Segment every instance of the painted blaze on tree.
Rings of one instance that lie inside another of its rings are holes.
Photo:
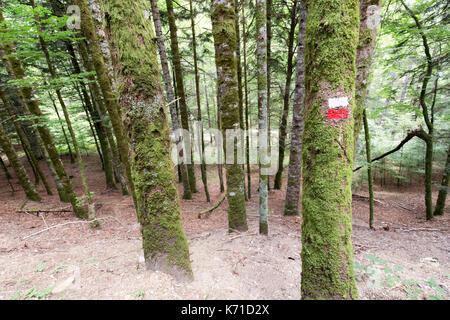
[[[357,290],[354,279],[353,262],[353,254],[351,240],[352,221],[351,214],[351,193],[353,154],[353,124],[352,111],[355,104],[356,48],[358,43],[359,17],[359,2],[355,0],[315,0],[307,2],[307,14],[305,64],[306,69],[305,82],[306,95],[305,99],[306,115],[303,142],[303,195],[302,206],[303,214],[302,237],[302,274],[301,287],[303,299],[357,299]]]
[[[148,4],[145,0],[133,1],[111,0],[104,6],[110,17],[110,26],[114,46],[118,53],[117,64],[121,106],[130,146],[130,160],[133,182],[135,186],[137,213],[141,228],[145,260],[148,268],[152,270],[159,270],[173,275],[180,280],[192,277],[187,240],[181,224],[181,213],[178,193],[175,180],[174,167],[170,157],[170,132],[160,80],[156,52],[156,45],[153,41],[153,30],[146,17],[149,11]]]

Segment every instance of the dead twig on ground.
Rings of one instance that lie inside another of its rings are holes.
[[[109,219],[109,218],[114,219],[125,228],[128,229],[122,225],[115,217],[110,216],[106,216],[106,217],[99,218],[95,218],[91,220],[72,221],[64,223],[51,226],[29,235],[24,237],[21,239],[22,241],[27,239],[38,235],[52,229],[68,225],[77,224],[86,224],[86,223],[90,224],[95,222],[98,221]]]

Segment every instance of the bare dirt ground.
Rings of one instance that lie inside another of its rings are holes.
[[[177,283],[172,277],[162,273],[145,270],[139,228],[131,199],[114,190],[105,190],[103,174],[97,157],[90,156],[85,158],[88,174],[88,182],[93,192],[101,229],[91,229],[87,223],[81,223],[69,212],[38,214],[18,212],[21,207],[25,210],[68,208],[66,204],[61,204],[56,196],[45,196],[41,203],[26,201],[15,179],[17,193],[11,195],[4,175],[0,175],[0,299],[300,299],[301,253],[301,217],[283,217],[284,191],[270,191],[269,237],[258,235],[258,220],[257,171],[252,176],[253,195],[247,206],[249,232],[227,234],[226,201],[206,218],[198,220],[197,213],[213,205],[220,197],[216,168],[209,168],[209,184],[212,200],[211,204],[206,203],[203,192],[194,195],[194,201],[181,201],[184,228],[189,240],[191,258],[195,279],[192,283]],[[361,299],[450,299],[450,217],[448,209],[445,215],[430,221],[425,220],[422,185],[418,184],[408,189],[376,188],[375,219],[376,231],[368,229],[368,203],[365,191],[359,191],[353,202],[353,239],[357,284]],[[75,164],[65,162],[79,195],[82,190]],[[42,196],[46,193],[40,184],[39,189]],[[56,225],[61,225],[37,234],[40,231]],[[201,188],[201,178],[197,179],[197,187]]]

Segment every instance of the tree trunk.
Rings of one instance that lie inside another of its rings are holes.
[[[153,40],[153,30],[145,15],[145,11],[149,12],[148,2],[144,0],[112,0],[107,2],[105,9],[110,17],[110,29],[115,50],[118,54],[117,78],[120,90],[120,100],[130,143],[130,159],[137,201],[136,209],[143,239],[143,247],[147,268],[166,272],[180,279],[193,278],[189,257],[188,243],[182,227],[179,198],[175,178],[174,167],[170,155],[170,129],[168,124],[158,67],[156,45]]]
[[[447,153],[447,158],[443,173],[442,181],[440,186],[439,187],[439,192],[434,212],[434,215],[443,215],[445,207],[447,194],[448,192],[449,181],[450,169],[450,148],[449,146]]]
[[[236,39],[237,39],[236,48],[237,74],[238,84],[239,102],[240,128],[245,129],[244,122],[243,98],[242,77],[241,52],[240,30],[239,23],[239,0],[234,0],[235,8],[236,12],[235,13],[235,17]],[[245,143],[244,142],[245,138],[245,134],[243,132],[240,137],[241,141],[240,148],[244,154]],[[244,193],[247,202],[248,199],[246,190],[245,177],[244,179]],[[243,171],[245,171],[245,167],[243,163],[242,165]]]
[[[245,127],[247,132],[246,137],[246,149],[247,179],[247,183],[248,199],[252,198],[251,197],[251,178],[250,155],[250,137],[249,114],[249,108],[248,93],[247,70],[247,45],[246,41],[247,41],[246,29],[245,14],[245,0],[242,0],[241,7],[242,13],[243,47],[244,79],[245,106]]]
[[[57,87],[55,90],[62,109],[68,130],[71,137],[77,159],[80,174],[85,195],[87,201],[88,213],[88,217],[84,215],[78,218],[94,218],[95,216],[94,207],[92,204],[92,197],[88,186],[85,172],[85,168],[81,153],[79,148],[78,143],[65,102],[62,96],[61,90]],[[56,72],[51,61],[50,54],[48,50],[47,45],[43,38],[39,34],[39,42],[42,50],[44,54],[48,69],[52,80],[56,80],[57,78]],[[38,14],[36,12],[35,17],[35,22],[38,30],[41,31],[40,22]],[[31,4],[34,9],[36,6],[34,0],[31,0]]]
[[[25,150],[27,150],[30,161],[32,165],[35,169],[38,176],[40,177],[48,195],[52,195],[52,192],[47,180],[46,176],[45,176],[33,151],[30,143],[26,135],[17,120],[14,111],[9,103],[1,89],[0,90],[0,97],[8,114],[12,119],[13,124]],[[41,152],[38,153],[41,154]]]
[[[360,0],[360,14],[359,37],[359,41],[357,49],[356,62],[357,69],[356,88],[356,106],[353,115],[355,120],[354,129],[354,144],[356,149],[357,143],[361,129],[363,125],[363,112],[368,91],[370,69],[372,62],[372,57],[375,51],[378,22],[380,12],[382,4],[382,0]]]
[[[198,133],[197,135],[200,140],[198,145],[199,153],[201,164],[201,175],[207,202],[210,202],[210,197],[208,189],[207,177],[206,166],[204,156],[204,150],[205,146],[204,142],[203,127],[201,107],[200,94],[199,72],[198,70],[197,47],[196,41],[195,22],[195,13],[192,4],[192,0],[190,0],[189,2],[191,25],[192,39],[194,66],[195,85],[196,93],[197,109]]]
[[[244,188],[244,178],[242,165],[237,163],[237,146],[235,142],[232,143],[232,150],[226,150],[226,130],[239,129],[240,118],[239,111],[239,94],[237,86],[237,64],[235,54],[237,47],[236,42],[235,13],[234,0],[212,0],[211,8],[212,26],[214,40],[216,64],[218,76],[218,103],[220,106],[220,114],[222,129],[224,137],[225,154],[230,153],[234,154],[234,163],[230,164],[226,163],[226,177],[227,191],[229,231],[237,230],[244,231],[248,229],[246,215]]]
[[[157,0],[151,0],[152,12],[159,52],[162,68],[167,100],[171,116],[172,126],[173,131],[177,133],[180,128],[177,111],[172,84],[166,51],[164,42],[159,11],[157,3]],[[186,164],[178,152],[179,165],[178,167],[180,171],[181,180],[183,184],[183,199],[192,200],[192,195],[189,183]],[[177,136],[175,141],[180,142],[181,137]]]
[[[358,43],[359,14],[359,2],[355,0],[330,1],[326,0],[307,1],[307,16],[305,62],[305,86],[306,90],[305,101],[306,118],[303,139],[304,153],[303,165],[302,234],[302,267],[301,290],[303,299],[357,299],[358,294],[353,272],[353,253],[351,237],[352,225],[351,210],[352,194],[351,189],[354,139],[352,111],[355,105],[356,51]]]
[[[64,190],[59,189],[59,193],[61,201],[66,201],[71,203],[74,212],[77,217],[86,217],[86,212],[82,206],[77,201],[77,197],[73,189],[72,184],[62,163],[49,131],[41,119],[42,119],[43,115],[39,107],[38,100],[34,97],[33,92],[31,87],[21,87],[20,92],[22,97],[29,110],[38,120],[35,120],[40,137],[50,158],[55,170],[57,174],[57,185],[62,186]],[[0,54],[6,66],[11,77],[16,80],[26,78],[25,71],[20,61],[15,55],[15,50],[12,43],[7,42],[0,45]],[[4,18],[0,9],[0,23],[4,23]]]
[[[0,164],[3,169],[5,173],[5,175],[11,190],[11,194],[14,195],[15,191],[15,190],[12,183],[11,184],[12,177],[7,168],[1,156],[0,157]]]
[[[107,187],[114,189],[118,188],[115,184],[113,163],[112,160],[112,153],[107,139],[106,132],[104,125],[101,121],[99,114],[96,109],[92,104],[88,93],[86,88],[84,84],[81,84],[82,97],[85,102],[87,113],[88,121],[89,119],[89,115],[92,117],[95,130],[99,139],[99,143],[101,151],[101,155],[103,156],[103,167],[105,173],[106,183]],[[66,46],[70,55],[75,74],[81,74],[81,68],[76,57],[74,47],[70,42],[66,42]]]
[[[15,172],[20,184],[25,192],[27,199],[35,201],[40,201],[41,197],[36,190],[35,186],[32,184],[26,171],[23,165],[17,155],[2,125],[0,123],[0,146],[7,156],[9,161]]]
[[[268,235],[268,176],[264,169],[267,164],[268,158],[267,154],[268,150],[268,107],[267,66],[267,47],[266,0],[256,0],[256,7],[257,53],[257,73],[258,93],[259,145],[259,156],[260,160],[259,165],[259,215],[260,219],[259,226],[259,230],[260,234]]]
[[[110,117],[107,117],[108,113],[105,105],[105,101],[102,99],[100,89],[97,83],[95,76],[90,76],[87,78],[91,81],[89,85],[94,106],[102,122],[111,152],[113,165],[114,168],[115,180],[120,183],[123,196],[129,194],[127,183],[124,174],[124,168],[120,156],[120,151],[114,140],[114,134],[111,126]],[[95,68],[89,58],[89,55],[84,40],[78,41],[78,48],[85,68],[87,72],[95,72]]]
[[[296,71],[295,94],[293,108],[293,114],[291,134],[290,156],[285,204],[284,215],[299,215],[299,203],[302,175],[302,140],[304,128],[304,115],[305,77],[305,66],[304,62],[305,46],[305,36],[306,18],[307,14],[306,9],[306,0],[300,0],[299,5],[300,14],[299,19],[298,46]]]
[[[68,149],[70,160],[71,163],[74,163],[75,161],[70,143],[70,142],[66,133],[64,124],[59,113],[56,103],[53,96],[50,91],[48,91],[48,95],[51,101],[56,114],[57,115],[58,121],[62,131],[66,145]],[[47,85],[46,81],[44,79],[44,83]]]
[[[365,136],[366,150],[366,160],[368,163],[368,175],[369,197],[369,225],[370,229],[373,229],[374,211],[374,205],[373,182],[373,175],[372,170],[371,155],[370,136],[367,115],[366,110],[363,110],[363,119]]]
[[[105,62],[96,31],[92,14],[89,8],[89,4],[87,0],[76,0],[75,3],[79,6],[81,13],[81,29],[89,44],[89,48],[92,55],[92,59],[97,76],[104,99],[105,103],[114,132],[116,138],[122,164],[128,180],[128,185],[135,204],[136,206],[136,200],[129,161],[128,148],[128,141],[126,137],[122,123],[119,102],[113,87],[113,82],[114,76],[110,67],[108,68]],[[103,42],[102,48],[109,50]],[[93,5],[98,12],[99,10],[95,3]],[[101,34],[106,34],[103,30]],[[97,11],[95,17],[99,14]],[[109,56],[105,55],[106,59]]]
[[[166,0],[168,18],[169,24],[173,62],[176,83],[179,100],[179,107],[182,127],[186,132],[184,136],[185,152],[186,158],[191,155],[192,143],[189,133],[189,118],[184,87],[183,76],[183,72],[181,64],[181,58],[179,52],[177,30],[173,5],[173,0]],[[187,165],[189,182],[192,193],[197,193],[198,191],[196,188],[195,169],[192,163],[192,157]]]
[[[278,170],[275,178],[274,185],[274,189],[280,190],[282,186],[282,177],[284,166],[283,168],[285,154],[285,150],[287,130],[287,120],[289,112],[290,99],[291,87],[291,82],[293,71],[294,42],[295,35],[295,31],[297,23],[296,19],[297,17],[297,1],[299,0],[294,0],[292,9],[291,10],[291,16],[289,36],[288,43],[288,61],[287,66],[286,79],[283,102],[283,110],[281,123],[280,127],[279,150]]]

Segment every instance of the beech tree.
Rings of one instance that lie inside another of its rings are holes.
[[[358,295],[354,277],[353,264],[353,254],[351,236],[352,225],[351,212],[352,194],[351,190],[354,148],[352,111],[355,105],[356,53],[359,36],[359,2],[355,0],[330,1],[326,0],[307,1],[307,15],[305,57],[305,128],[303,138],[303,185],[302,212],[303,216],[302,231],[302,269],[301,290],[303,299],[356,299]]]
[[[211,15],[215,50],[215,54],[218,77],[218,103],[220,106],[220,115],[221,127],[224,137],[224,150],[227,146],[226,137],[226,130],[240,129],[239,100],[239,95],[237,83],[237,63],[235,55],[237,43],[236,45],[235,11],[234,0],[212,0],[211,5]],[[234,230],[243,231],[248,230],[246,216],[243,166],[237,163],[237,146],[234,140],[232,144],[233,150],[225,150],[225,154],[232,152],[234,155],[234,164],[226,164],[226,179],[228,207],[228,225],[230,232]]]
[[[170,130],[163,96],[157,59],[157,47],[152,39],[154,32],[146,17],[150,9],[147,0],[132,1],[114,0],[105,3],[105,10],[110,18],[109,25],[113,50],[119,54],[116,67],[120,100],[128,135],[131,170],[136,199],[136,209],[141,228],[144,252],[147,268],[154,270],[160,270],[173,275],[180,279],[193,278],[187,241],[181,223],[181,214],[179,198],[175,179],[174,166],[170,157]]]

